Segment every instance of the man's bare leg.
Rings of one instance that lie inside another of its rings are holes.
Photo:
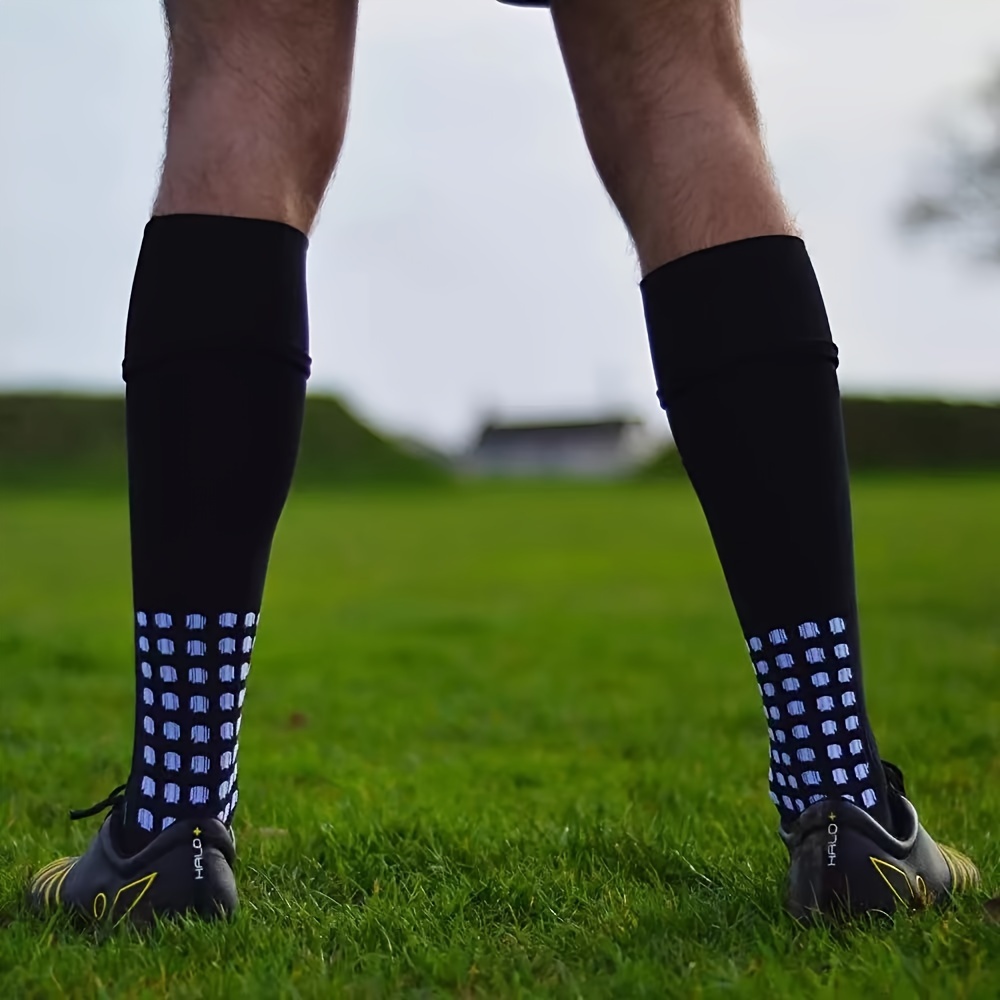
[[[166,0],[171,56],[170,97],[166,154],[154,215],[193,213],[273,220],[309,233],[340,153],[347,121],[357,17],[357,0]]]
[[[238,799],[239,730],[272,537],[292,479],[309,368],[305,283],[307,237],[341,148],[346,120],[356,19],[356,0],[167,0],[171,69],[167,149],[159,196],[144,238],[130,304],[125,359],[134,610],[136,698],[134,751],[128,782],[87,854],[42,870],[32,888],[38,906],[68,905],[97,920],[137,919],[190,909],[208,916],[237,907],[230,828]]]
[[[603,0],[554,0],[553,15],[588,146],[603,181],[633,235],[644,274],[684,254],[754,236],[792,234],[796,231],[776,186],[761,135],[760,122],[742,44],[738,3],[733,0],[637,0],[618,4]]]
[[[683,460],[708,519],[755,670],[770,737],[769,785],[793,859],[788,904],[799,917],[841,909],[893,911],[899,901],[939,899],[973,880],[971,864],[949,862],[921,830],[915,844],[899,844],[918,829],[896,771],[880,759],[864,706],[854,576],[849,490],[834,346],[820,292],[805,249],[778,192],[766,154],[741,40],[739,0],[552,0],[554,21],[586,138],[599,173],[633,237],[644,274],[642,290],[658,390]],[[893,886],[870,858],[882,859],[904,882]],[[831,828],[840,838],[830,854]]]

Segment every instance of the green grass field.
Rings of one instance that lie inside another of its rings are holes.
[[[121,499],[10,493],[0,499],[0,997],[348,997],[1000,996],[1000,925],[987,922],[979,897],[952,911],[834,933],[792,926],[779,903],[784,859],[766,789],[766,735],[753,677],[700,514],[685,483],[638,486],[475,486],[391,492],[297,494],[279,530],[244,719],[237,821],[243,910],[231,926],[170,923],[145,936],[123,929],[101,938],[32,917],[21,903],[25,877],[38,864],[85,846],[98,821],[68,822],[66,809],[90,805],[125,778],[131,738],[132,681],[126,511]],[[1000,570],[1000,478],[929,479],[861,480],[855,491],[869,701],[884,754],[902,765],[926,826],[979,860],[991,889],[1000,874]]]

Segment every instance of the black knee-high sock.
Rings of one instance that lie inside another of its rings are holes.
[[[661,267],[644,278],[642,290],[657,384],[681,458],[703,506],[754,666],[770,733],[770,793],[784,821],[790,821],[811,804],[827,798],[848,798],[888,823],[884,773],[866,715],[862,685],[848,475],[834,346],[821,294],[803,242],[780,236],[746,240],[696,253]]]
[[[131,297],[123,371],[127,384],[127,428],[136,655],[135,741],[122,828],[126,850],[138,850],[175,821],[216,817],[228,825],[237,801],[238,741],[242,709],[272,538],[290,485],[297,452],[309,366],[305,278],[306,238],[300,232],[275,222],[207,216],[181,215],[153,218],[146,229]]]

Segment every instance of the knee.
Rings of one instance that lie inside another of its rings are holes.
[[[553,0],[553,14],[564,45],[591,52],[590,74],[607,93],[629,92],[636,103],[637,116],[654,107],[658,119],[673,109],[679,115],[713,113],[727,105],[756,120],[755,103],[743,48],[739,0],[629,0]]]
[[[678,54],[678,62],[707,99],[722,102],[757,125],[757,109],[743,43],[739,0],[672,0],[677,9],[676,44],[679,49],[691,53],[685,63]]]
[[[224,173],[229,184],[252,172],[260,186],[291,185],[303,202],[319,205],[342,146],[346,122],[356,16],[356,0],[164,0],[170,43],[170,102],[164,184],[174,186],[175,175],[191,176]]]
[[[724,109],[730,113],[735,110],[756,121],[756,110],[751,82],[744,54],[739,0],[653,0],[648,5],[648,22],[645,28],[645,41],[637,60],[637,72],[645,76],[648,88],[658,89],[668,103],[675,102],[680,112],[696,109],[705,112]]]

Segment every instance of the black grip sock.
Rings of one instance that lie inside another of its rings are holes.
[[[785,821],[791,821],[810,804],[827,798],[848,798],[889,825],[884,772],[866,715],[862,682],[848,475],[834,345],[822,297],[804,243],[795,237],[754,238],[696,253],[654,270],[641,284],[651,350],[661,402],[669,417],[677,448],[704,510],[752,660],[769,724],[771,797]]]
[[[309,366],[305,270],[307,240],[303,234],[280,223],[226,217],[181,215],[153,218],[146,229],[131,296],[123,371],[127,386],[127,430],[136,652],[135,743],[122,827],[126,849],[135,852],[177,819],[216,816],[228,824],[237,800],[238,740],[242,707],[272,539],[290,485],[298,446]]]

